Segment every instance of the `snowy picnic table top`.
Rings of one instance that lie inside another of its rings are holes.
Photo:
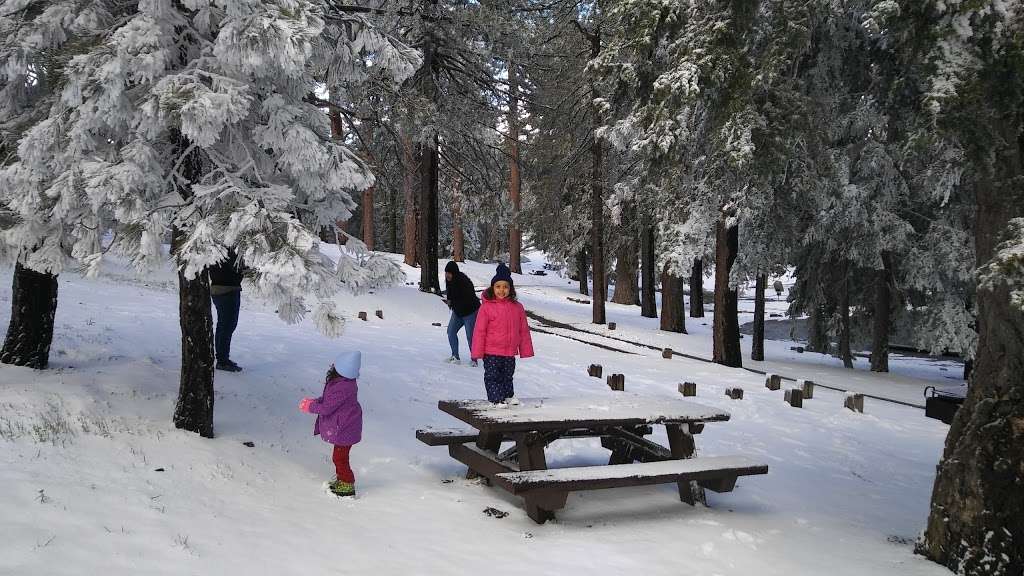
[[[613,395],[604,395],[519,399],[519,404],[493,404],[485,400],[441,400],[438,405],[439,409],[482,431],[513,432],[653,424],[696,423],[729,420],[730,414],[724,410],[677,398],[662,396],[646,396],[620,392]]]

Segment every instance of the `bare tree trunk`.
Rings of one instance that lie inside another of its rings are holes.
[[[883,268],[877,271],[875,283],[875,298],[872,351],[870,361],[870,370],[874,372],[888,372],[889,341],[891,298],[890,285],[891,277],[890,258],[887,253],[882,253]]]
[[[178,272],[179,292],[179,321],[181,333],[181,365],[179,393],[172,421],[177,428],[197,433],[204,437],[213,438],[214,392],[214,353],[210,287],[208,276],[205,271],[192,280],[186,278],[180,267]],[[184,232],[174,228],[172,243],[175,251],[184,239]]]
[[[616,268],[616,277],[615,290],[612,301],[619,304],[634,305],[639,305],[638,264],[637,246],[633,238],[623,238],[617,251]]]
[[[421,254],[419,287],[421,291],[439,294],[440,290],[438,274],[438,229],[437,214],[438,192],[438,152],[436,135],[431,140],[420,145],[420,208],[421,212],[419,234],[419,253]]]
[[[653,318],[657,317],[656,291],[655,280],[656,276],[655,269],[655,230],[653,226],[648,225],[643,227],[641,238],[641,263],[642,279],[641,304],[641,313],[643,317]]]
[[[684,288],[685,282],[683,278],[669,274],[669,263],[666,263],[661,275],[662,293],[662,307],[660,321],[660,330],[681,333],[686,333],[685,322],[685,315]]]
[[[403,170],[404,176],[403,180],[404,204],[404,264],[415,267],[419,262],[419,256],[417,252],[418,242],[417,235],[419,216],[418,196],[415,185],[417,163],[411,138],[408,134],[403,133]]]
[[[692,272],[690,278],[690,317],[695,318],[700,318],[704,317],[703,271],[703,263],[701,258],[697,258],[694,262]]]
[[[389,212],[388,216],[390,224],[389,227],[389,244],[391,253],[398,253],[398,224],[397,195],[395,190],[391,189],[389,192],[390,203],[389,201]]]
[[[736,290],[728,288],[731,269],[738,252],[738,226],[727,226],[724,215],[716,224],[716,273],[714,319],[713,328],[713,362],[732,367],[742,367],[742,360],[739,339],[738,314],[738,296]]]
[[[844,265],[843,272],[839,288],[840,333],[839,344],[839,354],[845,367],[849,369],[854,368],[851,347],[849,293],[848,276],[846,272],[846,265]]]
[[[1024,389],[1020,375],[1024,374],[1024,312],[1010,301],[1010,288],[1004,280],[978,287],[976,303],[977,311],[978,343],[967,398],[957,412],[946,439],[944,453],[938,467],[927,526],[917,551],[966,576],[1021,574],[1024,569]],[[1018,184],[1024,175],[1024,140],[1019,107],[1012,118],[1002,123],[1007,147],[994,159],[995,181],[980,182],[975,188],[977,207],[975,233],[977,266],[988,264],[1011,218],[1024,216],[1024,194]],[[1020,85],[1004,73],[999,85]]]
[[[53,335],[54,322],[58,298],[58,275],[33,271],[16,262],[13,279],[11,317],[0,357],[1,363],[40,369],[46,368]]]
[[[375,192],[376,184],[364,190],[362,197],[362,239],[368,250],[372,251],[375,250]],[[374,132],[371,124],[366,131],[366,139],[365,143],[366,149],[364,155],[366,159],[371,165],[376,164],[370,146],[372,145]]]
[[[521,252],[522,236],[519,224],[521,184],[520,178],[519,127],[519,87],[518,76],[514,60],[510,57],[508,61],[509,105],[508,115],[509,133],[509,166],[510,170],[509,185],[509,193],[512,209],[512,215],[509,227],[509,267],[511,272],[521,274]]]
[[[456,187],[456,194],[453,195],[452,206],[453,238],[452,245],[452,260],[458,262],[464,262],[464,232],[462,227],[461,216],[462,209],[459,194],[461,186],[461,182],[457,179],[455,183]]]
[[[590,206],[591,210],[591,248],[590,252],[593,275],[592,322],[596,324],[604,324],[606,320],[605,302],[607,298],[607,284],[605,268],[604,226],[603,213],[604,202],[603,185],[603,153],[601,141],[596,134],[602,125],[596,103],[592,107],[591,152],[592,162]],[[596,58],[601,52],[601,37],[599,32],[591,35],[591,57]],[[596,83],[592,83],[591,88],[592,101],[597,99],[598,93]]]
[[[579,281],[579,290],[581,295],[589,295],[589,283],[588,281],[589,271],[587,255],[585,249],[581,249],[578,254],[577,261],[577,266]]]
[[[765,315],[765,292],[767,276],[763,274],[759,274],[756,278],[755,287],[755,304],[753,326],[751,359],[757,361],[764,361]]]

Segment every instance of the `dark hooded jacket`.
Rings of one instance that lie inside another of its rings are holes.
[[[478,310],[480,306],[480,301],[476,294],[472,281],[463,273],[459,270],[457,264],[453,261],[446,264],[445,271],[453,274],[452,280],[446,280],[446,294],[449,306],[458,316],[463,317],[469,316]]]

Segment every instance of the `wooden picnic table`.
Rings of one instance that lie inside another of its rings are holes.
[[[527,515],[540,524],[554,516],[554,511],[563,507],[569,491],[672,482],[678,483],[680,499],[692,505],[705,488],[726,492],[732,490],[738,475],[767,473],[767,467],[739,457],[693,459],[695,444],[693,436],[703,430],[705,423],[729,420],[730,414],[723,410],[676,398],[618,393],[614,395],[519,399],[517,404],[493,404],[485,400],[446,400],[438,402],[439,409],[471,426],[473,430],[419,430],[416,437],[430,445],[448,445],[451,456],[468,466],[471,475],[481,475],[491,483],[524,497]],[[611,450],[609,465],[548,469],[544,449],[555,440],[573,437],[599,437],[603,446]],[[664,447],[644,437],[652,432],[652,425],[665,425],[669,446]],[[512,448],[500,451],[501,442],[510,440],[514,443]]]

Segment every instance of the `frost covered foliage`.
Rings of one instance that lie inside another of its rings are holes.
[[[0,172],[5,204],[18,217],[6,239],[30,255],[24,259],[30,267],[60,272],[66,253],[96,274],[105,249],[120,251],[141,269],[162,261],[161,243],[171,228],[180,231],[174,247],[177,265],[190,280],[223,257],[231,246],[254,272],[255,291],[277,304],[282,318],[290,322],[302,318],[308,294],[319,298],[318,325],[328,333],[336,332],[329,297],[344,286],[357,290],[396,278],[394,266],[365,253],[341,259],[336,265],[320,254],[316,230],[348,217],[355,206],[351,194],[373,184],[373,176],[358,157],[332,138],[327,115],[306,100],[329,71],[339,80],[367,50],[382,49],[381,63],[389,66],[397,80],[407,75],[418,60],[412,50],[384,41],[368,23],[357,19],[329,24],[322,3],[310,0],[186,0],[146,0],[115,15],[101,3],[38,2],[21,9],[26,0],[5,0],[1,13],[24,19],[31,14],[64,14],[32,19],[21,51],[30,55],[46,47],[40,37],[73,47],[63,62],[42,64],[56,95],[46,117],[28,127],[17,143],[16,161]],[[35,69],[23,56],[6,52],[5,70]],[[101,247],[101,234],[115,231],[109,247]]]
[[[990,289],[1000,283],[1005,283],[1009,286],[1012,305],[1024,311],[1024,218],[1015,218],[1010,221],[1008,228],[1008,237],[997,247],[995,255],[989,263],[981,269],[980,286]]]

